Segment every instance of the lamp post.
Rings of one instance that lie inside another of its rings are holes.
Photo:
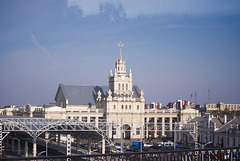
[[[48,156],[48,143],[53,139],[55,139],[55,137],[53,137],[49,139],[44,139],[44,140],[46,144],[46,156]]]

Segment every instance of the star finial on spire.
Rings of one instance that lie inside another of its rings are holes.
[[[124,44],[120,41],[118,44],[118,45],[120,49],[120,60],[122,60],[122,53],[121,49],[123,45]]]

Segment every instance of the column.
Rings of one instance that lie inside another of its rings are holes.
[[[61,134],[59,132],[58,134],[58,148],[60,145],[60,140],[61,142],[60,138]]]
[[[154,117],[154,138],[157,138],[157,117]]]
[[[88,139],[88,153],[90,156],[91,152],[91,142],[92,138],[90,136]]]
[[[37,149],[36,138],[33,138],[33,157],[36,157],[37,155]]]
[[[95,125],[98,129],[98,121],[99,117],[96,117],[95,124]]]
[[[76,146],[78,150],[80,147],[80,136],[78,134],[76,137]]]
[[[20,139],[17,139],[18,143],[17,145],[18,149],[17,153],[18,151],[18,155],[20,155],[20,149],[21,151],[20,147],[21,148],[20,142],[21,144]]]
[[[105,154],[105,139],[106,138],[102,137],[102,154]]]
[[[14,138],[12,138],[12,146],[11,149],[12,147],[12,152],[14,152]]]
[[[9,150],[9,139],[10,138],[6,137],[6,150]]]
[[[165,117],[162,117],[162,136],[165,136]]]
[[[28,157],[28,143],[29,142],[25,141],[25,157]]]
[[[148,132],[148,125],[149,127],[148,122],[148,118],[144,118],[146,119],[146,138],[148,138],[149,137]]]
[[[172,137],[172,131],[173,133],[172,129],[173,131],[172,121],[172,117],[169,117],[169,126],[170,130],[169,128],[170,132],[170,137]]]
[[[67,134],[67,155],[71,155],[71,134]]]

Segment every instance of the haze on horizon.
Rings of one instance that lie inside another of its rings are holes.
[[[33,1],[1,0],[0,6],[0,107],[14,104],[23,105],[28,103],[32,105],[41,105],[53,102],[59,84],[78,85],[108,85],[109,70],[114,68],[114,64],[119,56],[118,42],[122,41],[124,45],[122,49],[123,57],[126,61],[128,70],[132,68],[133,78],[133,84],[138,86],[145,93],[146,103],[159,102],[163,105],[179,99],[188,100],[197,93],[197,104],[208,103],[208,88],[211,88],[211,103],[222,101],[226,103],[240,103],[240,1],[236,0],[197,0],[193,1],[189,0],[108,0],[51,0]]]

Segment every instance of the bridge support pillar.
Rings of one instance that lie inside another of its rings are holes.
[[[25,157],[28,157],[28,143],[29,142],[25,141]]]
[[[92,138],[90,136],[88,139],[88,153],[90,156],[91,152],[91,144]]]
[[[21,142],[20,141],[22,140],[18,139],[17,138],[18,144],[17,143],[18,151],[17,152],[19,153],[17,153],[20,157],[20,151],[21,153],[20,149],[21,151],[20,147],[21,149],[21,143],[20,145]]]
[[[36,138],[33,138],[33,157],[36,157],[37,155],[37,149]]]
[[[11,145],[12,143],[11,149],[13,153],[14,151],[14,138],[12,138]]]
[[[71,134],[67,134],[67,155],[71,155]]]
[[[58,142],[58,148],[60,145],[60,140],[61,142],[60,138],[61,134],[59,132],[57,138],[58,138],[57,141],[58,139],[57,144]]]
[[[80,147],[80,136],[78,134],[76,137],[76,146],[78,150]]]
[[[105,154],[105,139],[106,138],[102,137],[102,154]]]
[[[6,137],[6,150],[9,150],[9,139],[10,138]]]

